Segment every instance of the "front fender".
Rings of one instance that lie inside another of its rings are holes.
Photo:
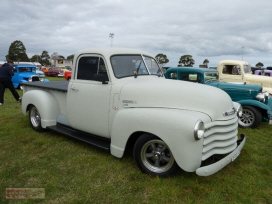
[[[111,134],[111,153],[115,156],[120,158],[122,157],[128,140],[131,135],[136,132],[146,132],[157,136],[165,142],[169,147],[178,165],[183,169],[190,172],[195,171],[200,165],[203,146],[203,140],[194,140],[194,128],[197,120],[201,119],[205,123],[211,122],[209,116],[203,113],[191,111],[174,109],[156,108],[131,108],[129,109],[123,109],[117,112],[112,123]]]
[[[61,114],[60,113],[60,110],[58,102],[54,95],[49,92],[40,90],[32,90],[25,93],[22,98],[22,110],[24,114],[25,115],[26,115],[30,105],[35,105],[38,110],[40,114],[41,118],[41,124],[44,129],[48,126],[56,125],[56,121],[57,115]]]
[[[242,105],[248,105],[253,106],[266,110],[269,116],[271,113],[271,109],[272,107],[270,107],[264,103],[261,102],[256,100],[241,100],[236,102],[240,103]]]

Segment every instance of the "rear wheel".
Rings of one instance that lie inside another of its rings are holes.
[[[34,130],[38,132],[42,132],[46,130],[43,127],[42,129],[41,122],[41,117],[39,112],[37,108],[33,105],[31,105],[29,109],[29,119],[31,126]]]
[[[259,110],[252,106],[243,106],[243,113],[241,117],[239,118],[239,122],[238,122],[240,127],[245,128],[255,128],[259,126],[262,120],[262,115]]]
[[[175,161],[175,160],[169,148],[166,143],[157,137],[153,135],[149,134],[143,134],[136,142],[134,148],[134,158],[138,167],[139,167],[142,172],[147,173],[151,175],[163,177],[167,177],[170,176],[175,173],[178,169],[179,168]]]

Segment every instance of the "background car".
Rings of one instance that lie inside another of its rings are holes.
[[[199,83],[216,87],[221,89],[228,93],[232,100],[241,104],[243,108],[243,114],[239,118],[239,126],[246,128],[255,128],[259,126],[261,121],[269,122],[269,124],[272,124],[272,96],[267,92],[263,92],[263,87],[259,85],[247,84],[238,82],[234,83],[218,82],[219,75],[217,70],[199,68],[187,67],[177,67],[168,69],[165,74],[165,78],[169,79],[180,80],[191,82]]]
[[[58,76],[61,77],[59,76],[64,76],[64,70],[63,72],[62,68],[58,67],[51,67],[51,69],[50,67],[46,73],[45,71],[45,75],[48,76],[56,77]]]
[[[39,67],[36,67],[36,75],[38,75],[40,77],[45,77],[45,75],[43,71],[41,71]]]
[[[46,79],[43,78],[38,75],[37,76],[36,70],[37,70],[35,65],[21,64],[15,64],[17,65],[13,65],[14,76],[12,78],[12,82],[15,88],[22,89],[22,86],[20,86],[20,83],[23,82],[43,81],[45,82],[50,80]]]

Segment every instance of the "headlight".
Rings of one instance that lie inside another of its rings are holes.
[[[268,100],[270,94],[267,92],[261,92],[263,93],[259,93],[256,97],[256,99],[262,102],[266,102],[264,101]]]
[[[40,78],[40,81],[43,82],[44,80],[44,78]]]
[[[236,112],[237,110],[237,116],[240,117],[241,117],[243,113],[243,109],[241,105],[238,106]]]
[[[196,140],[200,140],[204,135],[205,130],[204,123],[200,120],[199,119],[196,123],[195,127],[194,128],[194,137]]]
[[[28,82],[32,82],[32,78],[30,78],[29,77]]]

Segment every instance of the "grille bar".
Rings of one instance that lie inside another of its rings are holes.
[[[237,136],[238,132],[237,128],[238,126],[238,117],[235,117],[231,119],[226,121],[216,121],[206,124],[205,125],[205,131],[203,144],[202,157],[202,161],[206,160],[207,159],[211,156],[217,154],[225,154],[229,153],[234,150],[237,146],[236,142],[238,138]]]

